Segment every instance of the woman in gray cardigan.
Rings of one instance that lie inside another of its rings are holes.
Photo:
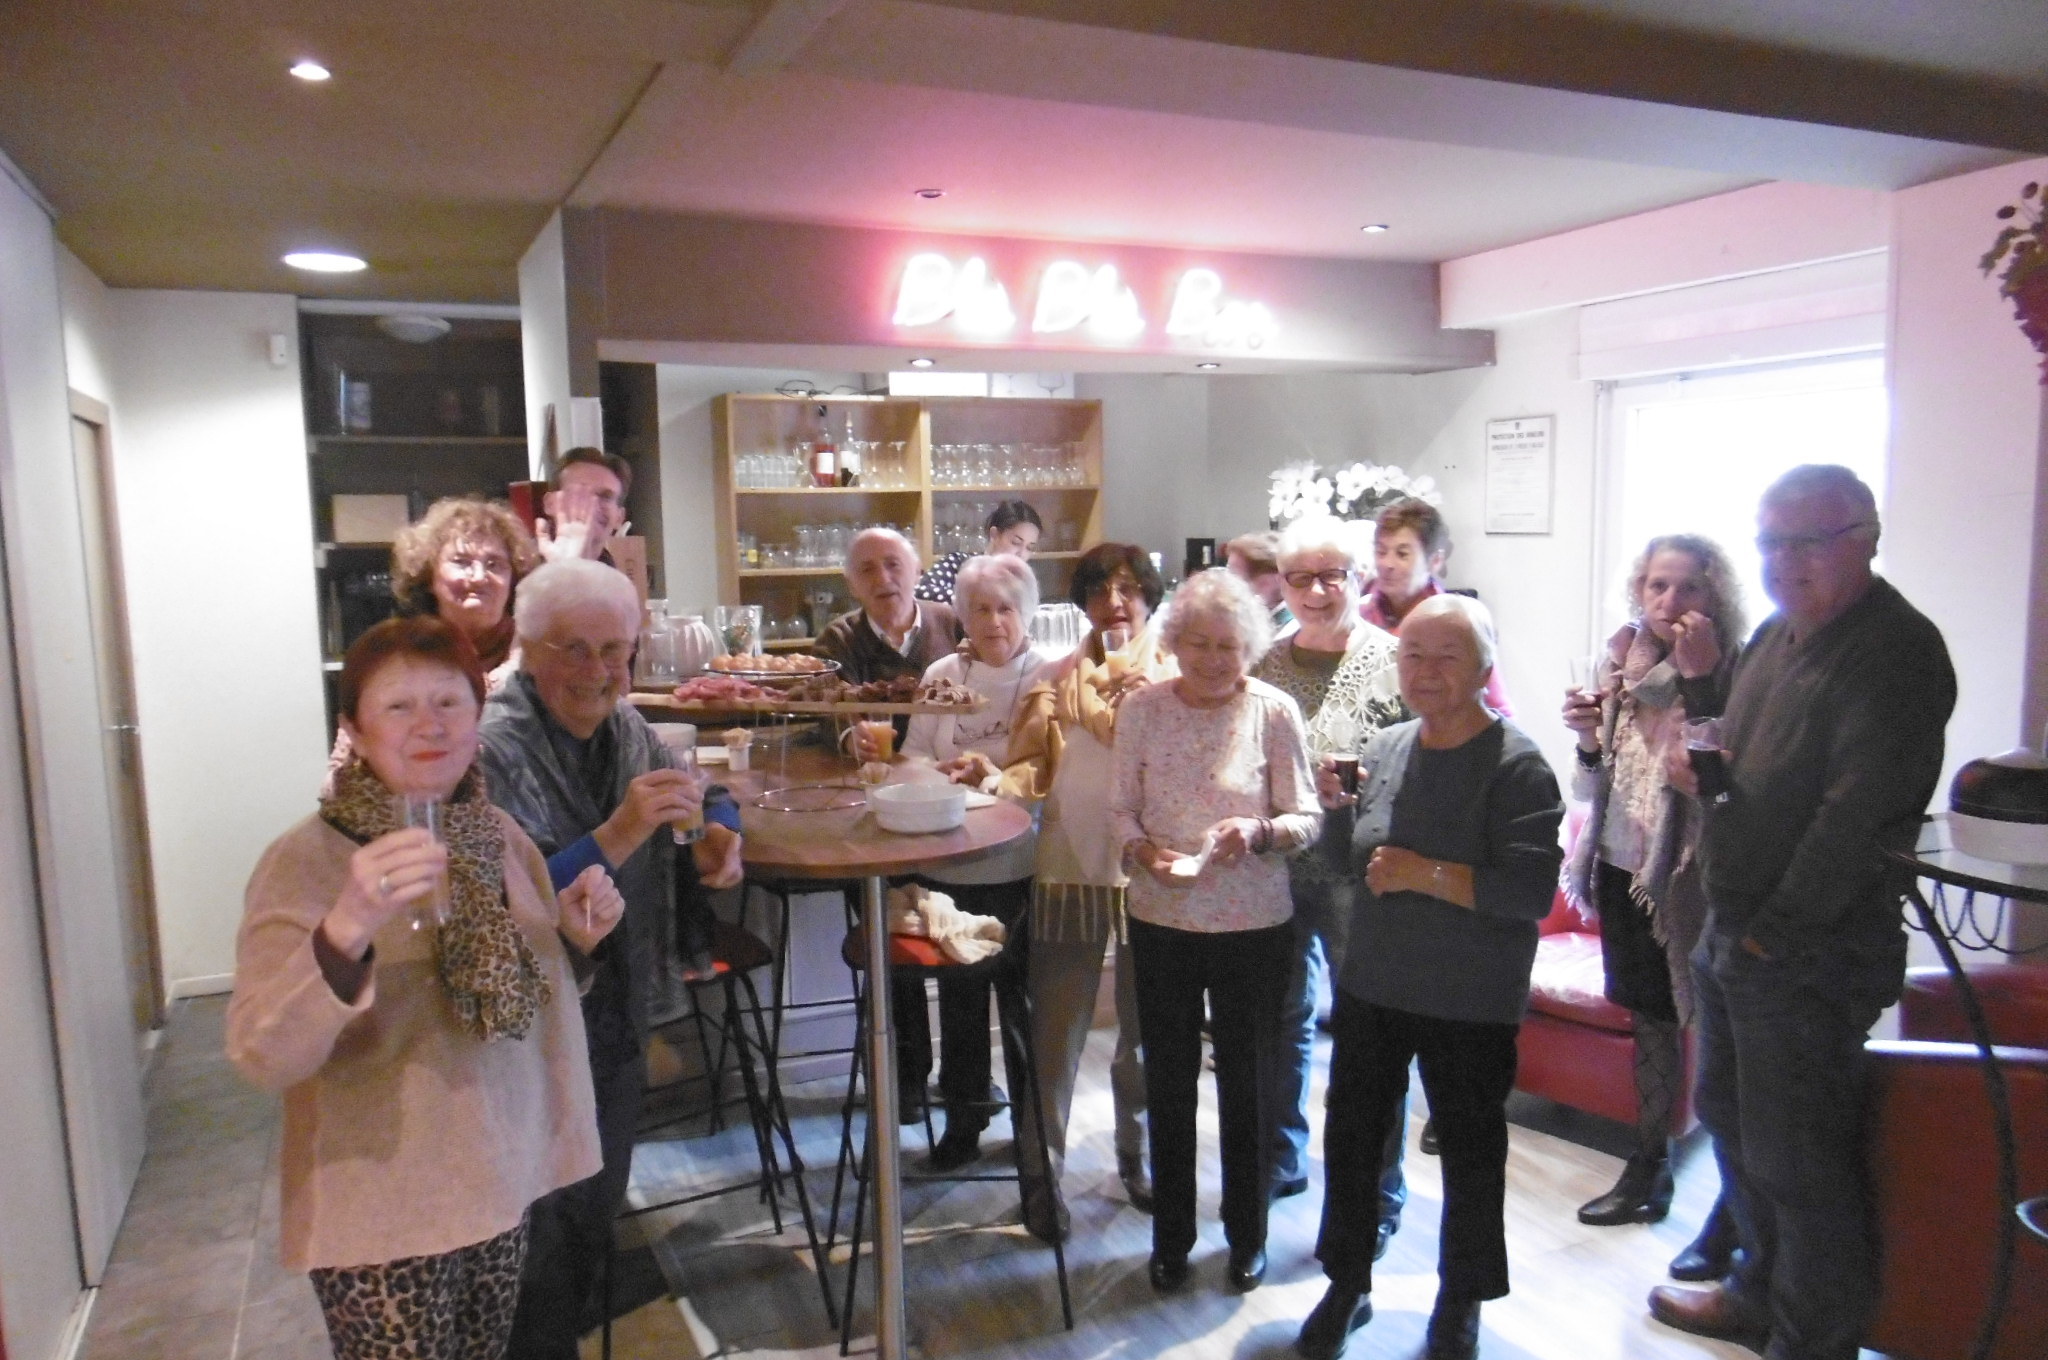
[[[1477,601],[1444,594],[1420,603],[1403,621],[1397,657],[1401,697],[1419,719],[1379,731],[1363,750],[1357,799],[1344,793],[1325,757],[1317,786],[1330,817],[1323,844],[1360,886],[1335,1008],[1324,1142],[1326,1193],[1317,1253],[1331,1286],[1301,1329],[1295,1348],[1311,1360],[1333,1360],[1370,1316],[1380,1154],[1417,1058],[1440,1144],[1444,1190],[1438,1294],[1428,1331],[1429,1360],[1466,1360],[1476,1355],[1480,1303],[1509,1291],[1503,1219],[1507,1146],[1505,1103],[1515,1077],[1516,1043],[1541,921],[1550,906],[1562,857],[1557,837],[1564,810],[1555,778],[1533,742],[1482,704],[1494,652],[1490,619]]]

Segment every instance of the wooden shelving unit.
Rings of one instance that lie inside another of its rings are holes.
[[[1062,523],[1071,527],[1077,547],[1033,554],[1045,599],[1063,599],[1074,560],[1101,540],[1102,417],[1100,401],[992,398],[789,397],[728,394],[714,403],[714,487],[718,532],[719,602],[761,604],[771,626],[803,620],[808,634],[809,592],[832,589],[835,614],[851,606],[838,565],[750,567],[741,561],[741,535],[751,535],[762,545],[792,543],[799,524],[908,524],[925,564],[935,560],[934,533],[943,512],[962,503],[1022,498],[1040,512],[1050,539]],[[906,443],[909,483],[901,487],[739,487],[741,458],[787,451],[794,439],[818,431],[821,406],[826,427],[839,442],[850,418],[855,439]],[[935,445],[1075,445],[1080,455],[1081,482],[1072,486],[934,485],[932,452]],[[809,645],[809,636],[770,638],[768,647],[789,651]]]

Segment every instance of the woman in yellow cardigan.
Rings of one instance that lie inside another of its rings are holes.
[[[1040,1238],[1065,1237],[1068,1217],[1058,1184],[1075,1081],[1091,1022],[1105,953],[1112,936],[1122,942],[1124,876],[1109,827],[1110,753],[1118,705],[1134,689],[1178,673],[1171,657],[1160,652],[1148,625],[1163,596],[1163,584],[1142,548],[1107,542],[1087,552],[1076,565],[1070,597],[1090,617],[1091,633],[1073,656],[1029,690],[1020,704],[1002,776],[1001,793],[1043,805],[1031,907],[1028,975],[1041,1097],[1055,1183],[1025,1185],[1025,1225]],[[1131,969],[1120,959],[1116,972],[1117,1047],[1110,1067],[1119,1176],[1133,1207],[1150,1212],[1151,1188],[1145,1162],[1145,1089]],[[1033,1120],[1019,1120],[1020,1165],[1035,1166]],[[1105,637],[1122,645],[1105,652]]]

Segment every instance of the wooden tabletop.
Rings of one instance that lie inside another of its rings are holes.
[[[908,874],[925,871],[998,848],[1025,834],[1033,823],[1028,810],[1001,799],[992,806],[967,810],[963,826],[943,833],[908,835],[883,830],[864,806],[823,812],[781,812],[756,807],[755,796],[770,789],[797,782],[849,778],[854,771],[850,761],[816,748],[792,748],[785,774],[773,757],[758,759],[753,770],[737,773],[711,766],[712,777],[729,788],[741,807],[744,859],[749,870],[767,876],[815,879],[837,879]]]

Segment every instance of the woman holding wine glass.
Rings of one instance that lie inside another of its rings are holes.
[[[1586,683],[1568,689],[1562,718],[1578,737],[1572,795],[1592,806],[1571,861],[1567,890],[1598,911],[1608,1000],[1632,1012],[1638,1143],[1613,1188],[1580,1208],[1578,1219],[1593,1226],[1659,1221],[1667,1214],[1674,1189],[1668,1149],[1672,1112],[1685,1078],[1680,1030],[1692,1012],[1688,957],[1704,923],[1706,903],[1693,858],[1700,829],[1700,804],[1667,780],[1667,756],[1683,745],[1686,720],[1720,713],[1744,631],[1738,581],[1720,546],[1703,537],[1679,534],[1653,538],[1636,561],[1626,587],[1630,619],[1588,662]],[[1681,1279],[1715,1278],[1725,1271],[1735,1237],[1725,1209],[1718,1202],[1703,1233],[1672,1266]]]
[[[1102,543],[1084,553],[1076,563],[1069,596],[1089,622],[1089,633],[1069,656],[1042,672],[1020,705],[1002,775],[1001,792],[1041,808],[1031,904],[1029,987],[1041,1106],[1054,1176],[1047,1186],[1027,1181],[1024,1192],[1026,1228],[1045,1241],[1064,1239],[1070,1222],[1060,1187],[1073,1095],[1111,939],[1118,941],[1114,985],[1117,1036],[1109,1068],[1117,1175],[1129,1204],[1149,1214],[1154,1196],[1145,1158],[1146,1104],[1134,970],[1129,961],[1124,909],[1127,882],[1109,818],[1113,745],[1119,711],[1128,696],[1179,673],[1174,658],[1159,645],[1155,614],[1164,595],[1164,585],[1144,549],[1131,543]],[[1034,1123],[1018,1120],[1022,1166],[1036,1166]]]
[[[990,700],[980,712],[919,713],[911,718],[903,744],[903,755],[928,761],[950,780],[994,792],[1020,701],[1052,658],[1029,641],[1029,624],[1040,598],[1036,577],[1020,556],[992,555],[970,558],[957,575],[956,608],[966,635],[964,649],[936,660],[924,673],[924,682],[951,681]],[[979,1156],[979,1136],[990,1120],[989,979],[944,976],[939,983],[940,1039],[940,1091],[946,1110],[945,1131],[931,1152],[930,1164],[939,1171],[954,1170]],[[969,863],[931,872],[930,879],[948,888],[961,910],[1014,925],[1028,907],[1035,839],[1029,834]],[[864,764],[881,758],[877,731],[864,724],[853,733],[854,752]],[[1022,1051],[1004,1027],[1005,1064],[1015,1088]],[[897,1013],[899,1025],[909,1029],[924,1019],[922,1006]],[[918,1048],[914,1034],[903,1037]]]
[[[341,722],[353,748],[317,811],[270,845],[249,881],[227,1028],[227,1055],[254,1084],[284,1095],[281,1249],[286,1266],[309,1271],[338,1358],[387,1356],[394,1341],[431,1359],[502,1355],[511,1326],[532,1202],[597,1170],[599,1149],[572,956],[588,956],[619,921],[624,903],[601,869],[592,867],[556,896],[540,853],[513,821],[487,801],[474,765],[484,680],[467,638],[441,619],[415,617],[376,624],[349,649],[339,680]],[[438,836],[403,813],[437,801]]]

